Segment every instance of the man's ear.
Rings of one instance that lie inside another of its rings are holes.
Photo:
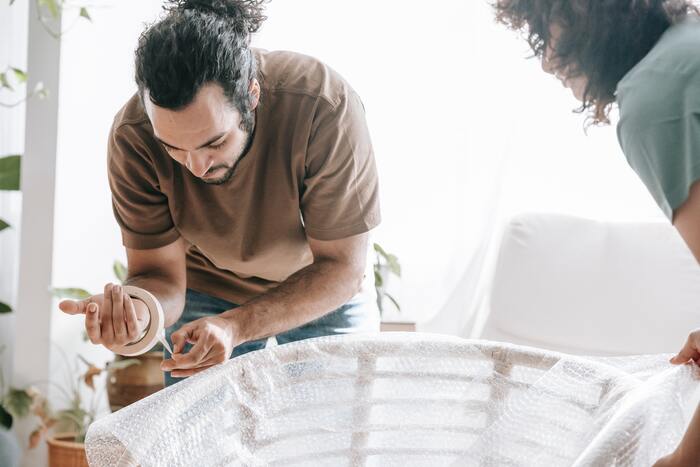
[[[254,78],[251,82],[250,86],[249,91],[251,95],[251,106],[250,110],[254,110],[258,105],[260,98],[260,92],[261,94],[260,85],[258,80]]]

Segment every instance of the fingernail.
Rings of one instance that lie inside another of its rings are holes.
[[[90,313],[94,313],[95,312],[97,308],[95,304],[92,303],[88,305],[88,310]]]

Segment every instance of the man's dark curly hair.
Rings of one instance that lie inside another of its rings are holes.
[[[609,112],[614,102],[617,84],[651,49],[670,26],[681,21],[691,14],[699,14],[692,0],[495,0],[494,5],[497,21],[517,31],[523,32],[536,57],[540,58],[551,47],[553,61],[559,73],[566,77],[585,76],[588,81],[580,111],[590,110],[593,123],[609,123]],[[550,28],[554,23],[561,28],[561,34],[553,44],[550,35]]]
[[[140,37],[135,54],[135,78],[142,99],[147,89],[150,101],[159,106],[171,109],[180,109],[192,102],[197,92],[204,84],[213,83],[219,84],[232,105],[241,113],[241,125],[244,130],[251,131],[254,119],[251,107],[250,85],[257,72],[257,64],[250,48],[250,36],[259,29],[266,18],[263,14],[265,0],[170,0],[164,8],[166,12],[165,17],[146,29]]]

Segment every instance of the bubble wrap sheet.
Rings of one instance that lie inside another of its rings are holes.
[[[690,412],[687,405],[700,381],[696,365],[670,366],[667,355],[608,358],[585,358],[506,344],[411,332],[324,337],[275,347],[242,356],[187,379],[92,424],[85,445],[91,466],[139,465],[144,466],[424,466],[646,466],[673,449],[682,436]]]

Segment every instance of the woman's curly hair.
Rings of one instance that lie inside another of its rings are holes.
[[[586,76],[587,84],[580,113],[589,109],[593,123],[609,123],[609,113],[615,98],[617,84],[652,48],[661,36],[669,27],[698,12],[693,0],[496,0],[493,5],[497,21],[516,31],[523,32],[535,56],[540,58],[550,49],[558,73],[566,77]],[[561,32],[554,42],[549,35],[552,25],[560,26]]]
[[[250,47],[250,35],[257,31],[266,18],[263,13],[266,0],[169,0],[164,8],[166,13],[164,18],[147,28],[141,35],[135,54],[135,77],[141,96],[148,90],[148,98],[158,106],[173,109],[179,109],[189,104],[203,85],[209,83],[219,83],[232,105],[241,113],[241,125],[246,131],[252,128],[254,118],[251,108],[250,82],[257,76],[257,64]]]

